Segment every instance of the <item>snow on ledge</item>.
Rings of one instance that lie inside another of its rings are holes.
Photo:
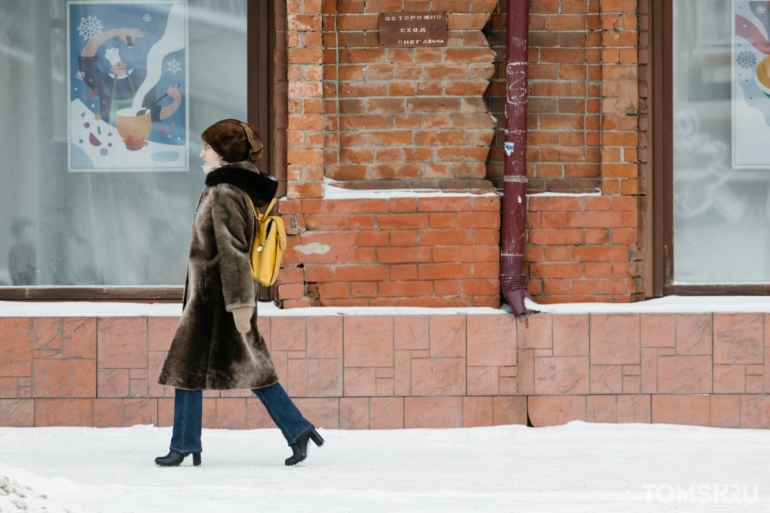
[[[530,309],[545,313],[564,314],[587,313],[747,313],[770,313],[770,297],[762,296],[669,296],[665,297],[633,303],[573,303],[551,304],[538,304],[526,298],[525,305]]]
[[[593,197],[598,196],[602,196],[601,190],[597,187],[594,192],[574,193],[551,192],[531,193],[526,196],[531,197],[585,197],[589,196]]]
[[[544,313],[562,314],[643,313],[770,313],[770,297],[758,296],[668,296],[668,297],[633,303],[570,303],[541,305],[527,299],[526,304],[528,308]],[[21,317],[179,317],[182,310],[180,303],[128,303],[106,302],[16,302],[0,301],[0,318]],[[258,315],[271,317],[342,316],[423,315],[510,315],[510,308],[506,305],[498,309],[486,307],[450,308],[392,307],[322,307],[281,309],[272,303],[259,303]]]
[[[445,198],[452,197],[474,197],[497,196],[497,192],[493,191],[482,194],[476,194],[469,192],[445,192],[440,190],[430,189],[392,189],[370,190],[362,190],[348,189],[338,186],[336,181],[328,178],[324,178],[324,199],[375,199],[408,198],[437,197]]]

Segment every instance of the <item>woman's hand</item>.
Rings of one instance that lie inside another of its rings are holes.
[[[233,315],[236,327],[240,333],[248,333],[251,329],[250,319],[251,319],[253,311],[253,307],[246,306],[232,309],[232,315]]]

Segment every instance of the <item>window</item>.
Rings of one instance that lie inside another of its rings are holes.
[[[192,217],[204,182],[198,155],[201,149],[200,133],[213,122],[225,118],[247,119],[247,0],[180,0],[150,3],[49,0],[0,0],[0,117],[0,265],[0,298],[32,297],[36,287],[164,287],[183,285]],[[133,149],[108,117],[111,108],[146,107],[150,134],[140,149]],[[175,5],[183,10],[185,37],[183,49],[171,48],[152,64],[149,40],[159,46]],[[112,103],[122,88],[141,96],[141,79],[126,89],[126,81],[114,64],[126,61],[126,76],[151,80],[153,67],[160,73],[154,93],[143,96],[141,105]],[[112,161],[112,169],[96,160],[109,157],[120,150],[129,157]],[[150,106],[176,83],[181,83],[178,101],[171,95]],[[134,29],[144,33],[127,41],[116,29]],[[98,75],[102,81],[99,92],[88,87],[87,80]],[[126,150],[142,152],[156,148],[148,157],[134,159]],[[76,298],[78,294],[66,293],[57,297]],[[173,157],[174,150],[185,154]]]
[[[666,2],[656,2],[665,14],[662,23],[670,25],[669,35],[670,41],[663,40],[663,52],[670,52],[667,65],[657,64],[664,77],[662,89],[656,89],[657,101],[666,105],[666,96],[671,99],[669,111],[664,113],[664,136],[674,141],[661,143],[668,153],[663,158],[667,182],[665,222],[673,227],[663,242],[669,253],[665,256],[666,284],[669,293],[709,293],[730,291],[717,285],[742,286],[736,292],[760,292],[770,281],[770,56],[770,45],[767,41],[770,30],[770,10],[764,3],[739,0],[673,0],[668,7]]]

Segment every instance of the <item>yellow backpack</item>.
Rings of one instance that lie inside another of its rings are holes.
[[[255,207],[251,197],[247,196],[257,220],[257,226],[251,253],[251,267],[253,279],[262,285],[267,286],[273,285],[278,277],[283,253],[286,247],[286,235],[283,221],[280,216],[268,216],[277,199],[270,202],[264,214],[260,214]]]

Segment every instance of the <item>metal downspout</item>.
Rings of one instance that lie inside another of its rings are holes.
[[[523,272],[523,257],[527,201],[526,192],[527,181],[526,172],[528,78],[527,70],[528,54],[528,8],[529,0],[508,0],[507,23],[506,100],[505,160],[503,194],[500,283],[503,295],[516,316],[529,313],[524,301],[525,297],[531,297],[526,288],[526,282]]]

